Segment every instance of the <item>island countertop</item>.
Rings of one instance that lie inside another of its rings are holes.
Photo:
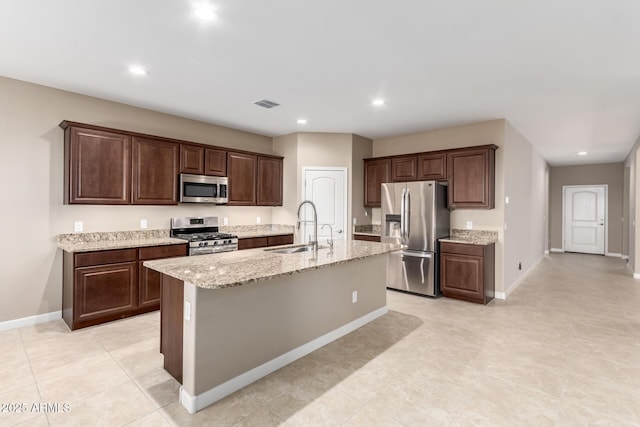
[[[315,259],[313,251],[285,254],[281,254],[273,252],[274,247],[267,250],[262,248],[205,255],[148,261],[144,261],[144,266],[180,280],[193,284],[201,288],[212,289],[218,289],[242,285],[272,278],[344,263],[356,260],[384,254],[400,249],[400,245],[363,241],[348,240],[344,241],[336,241],[333,249],[325,248],[319,249]]]

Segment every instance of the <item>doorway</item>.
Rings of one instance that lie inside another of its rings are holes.
[[[347,224],[347,168],[341,167],[303,167],[303,200],[312,200],[316,206],[318,217],[318,238],[326,239],[330,237],[330,227],[321,227],[325,224],[329,224],[333,230],[333,236],[335,240],[345,239],[347,234],[345,228]],[[312,210],[305,205],[303,218],[308,222],[303,223],[304,227],[302,237],[306,242],[308,235],[313,233],[311,224],[312,218]]]
[[[579,186],[563,186],[563,239],[565,252],[572,252],[605,255],[607,243],[607,185],[597,185],[593,186],[581,185]]]

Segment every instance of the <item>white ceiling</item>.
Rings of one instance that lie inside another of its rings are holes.
[[[552,165],[623,161],[640,133],[640,3],[636,0],[547,0],[525,1],[503,0],[313,0],[210,0],[217,10],[218,19],[212,22],[198,21],[193,14],[194,0],[4,0],[0,2],[0,75],[272,136],[299,131],[346,132],[376,138],[497,118],[507,118]],[[133,76],[127,71],[131,64],[141,64],[150,71],[146,77]],[[282,104],[270,111],[252,104],[262,97]],[[370,105],[373,98],[382,97],[388,102],[380,108]],[[297,118],[308,118],[307,125],[297,125]],[[577,151],[588,151],[588,156],[578,157]]]

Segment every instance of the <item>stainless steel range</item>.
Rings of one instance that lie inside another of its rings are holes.
[[[171,219],[171,236],[177,238],[183,239],[189,241],[189,256],[210,254],[221,252],[233,251],[238,249],[238,237],[227,233],[219,233],[218,221],[218,217],[179,217]]]

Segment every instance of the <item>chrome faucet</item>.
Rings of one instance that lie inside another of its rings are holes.
[[[330,229],[330,237],[331,238],[327,239],[328,246],[329,244],[330,249],[333,249],[334,242],[333,239],[333,230],[331,225],[329,224],[324,224],[321,226],[321,230],[325,228],[323,227],[329,227]]]
[[[297,229],[299,229],[301,221],[300,218],[300,213],[302,206],[306,204],[310,204],[313,210],[314,235],[314,240],[308,243],[312,245],[314,252],[318,253],[317,252],[318,248],[318,231],[317,210],[315,205],[311,200],[306,200],[301,202],[298,208],[297,215]]]

